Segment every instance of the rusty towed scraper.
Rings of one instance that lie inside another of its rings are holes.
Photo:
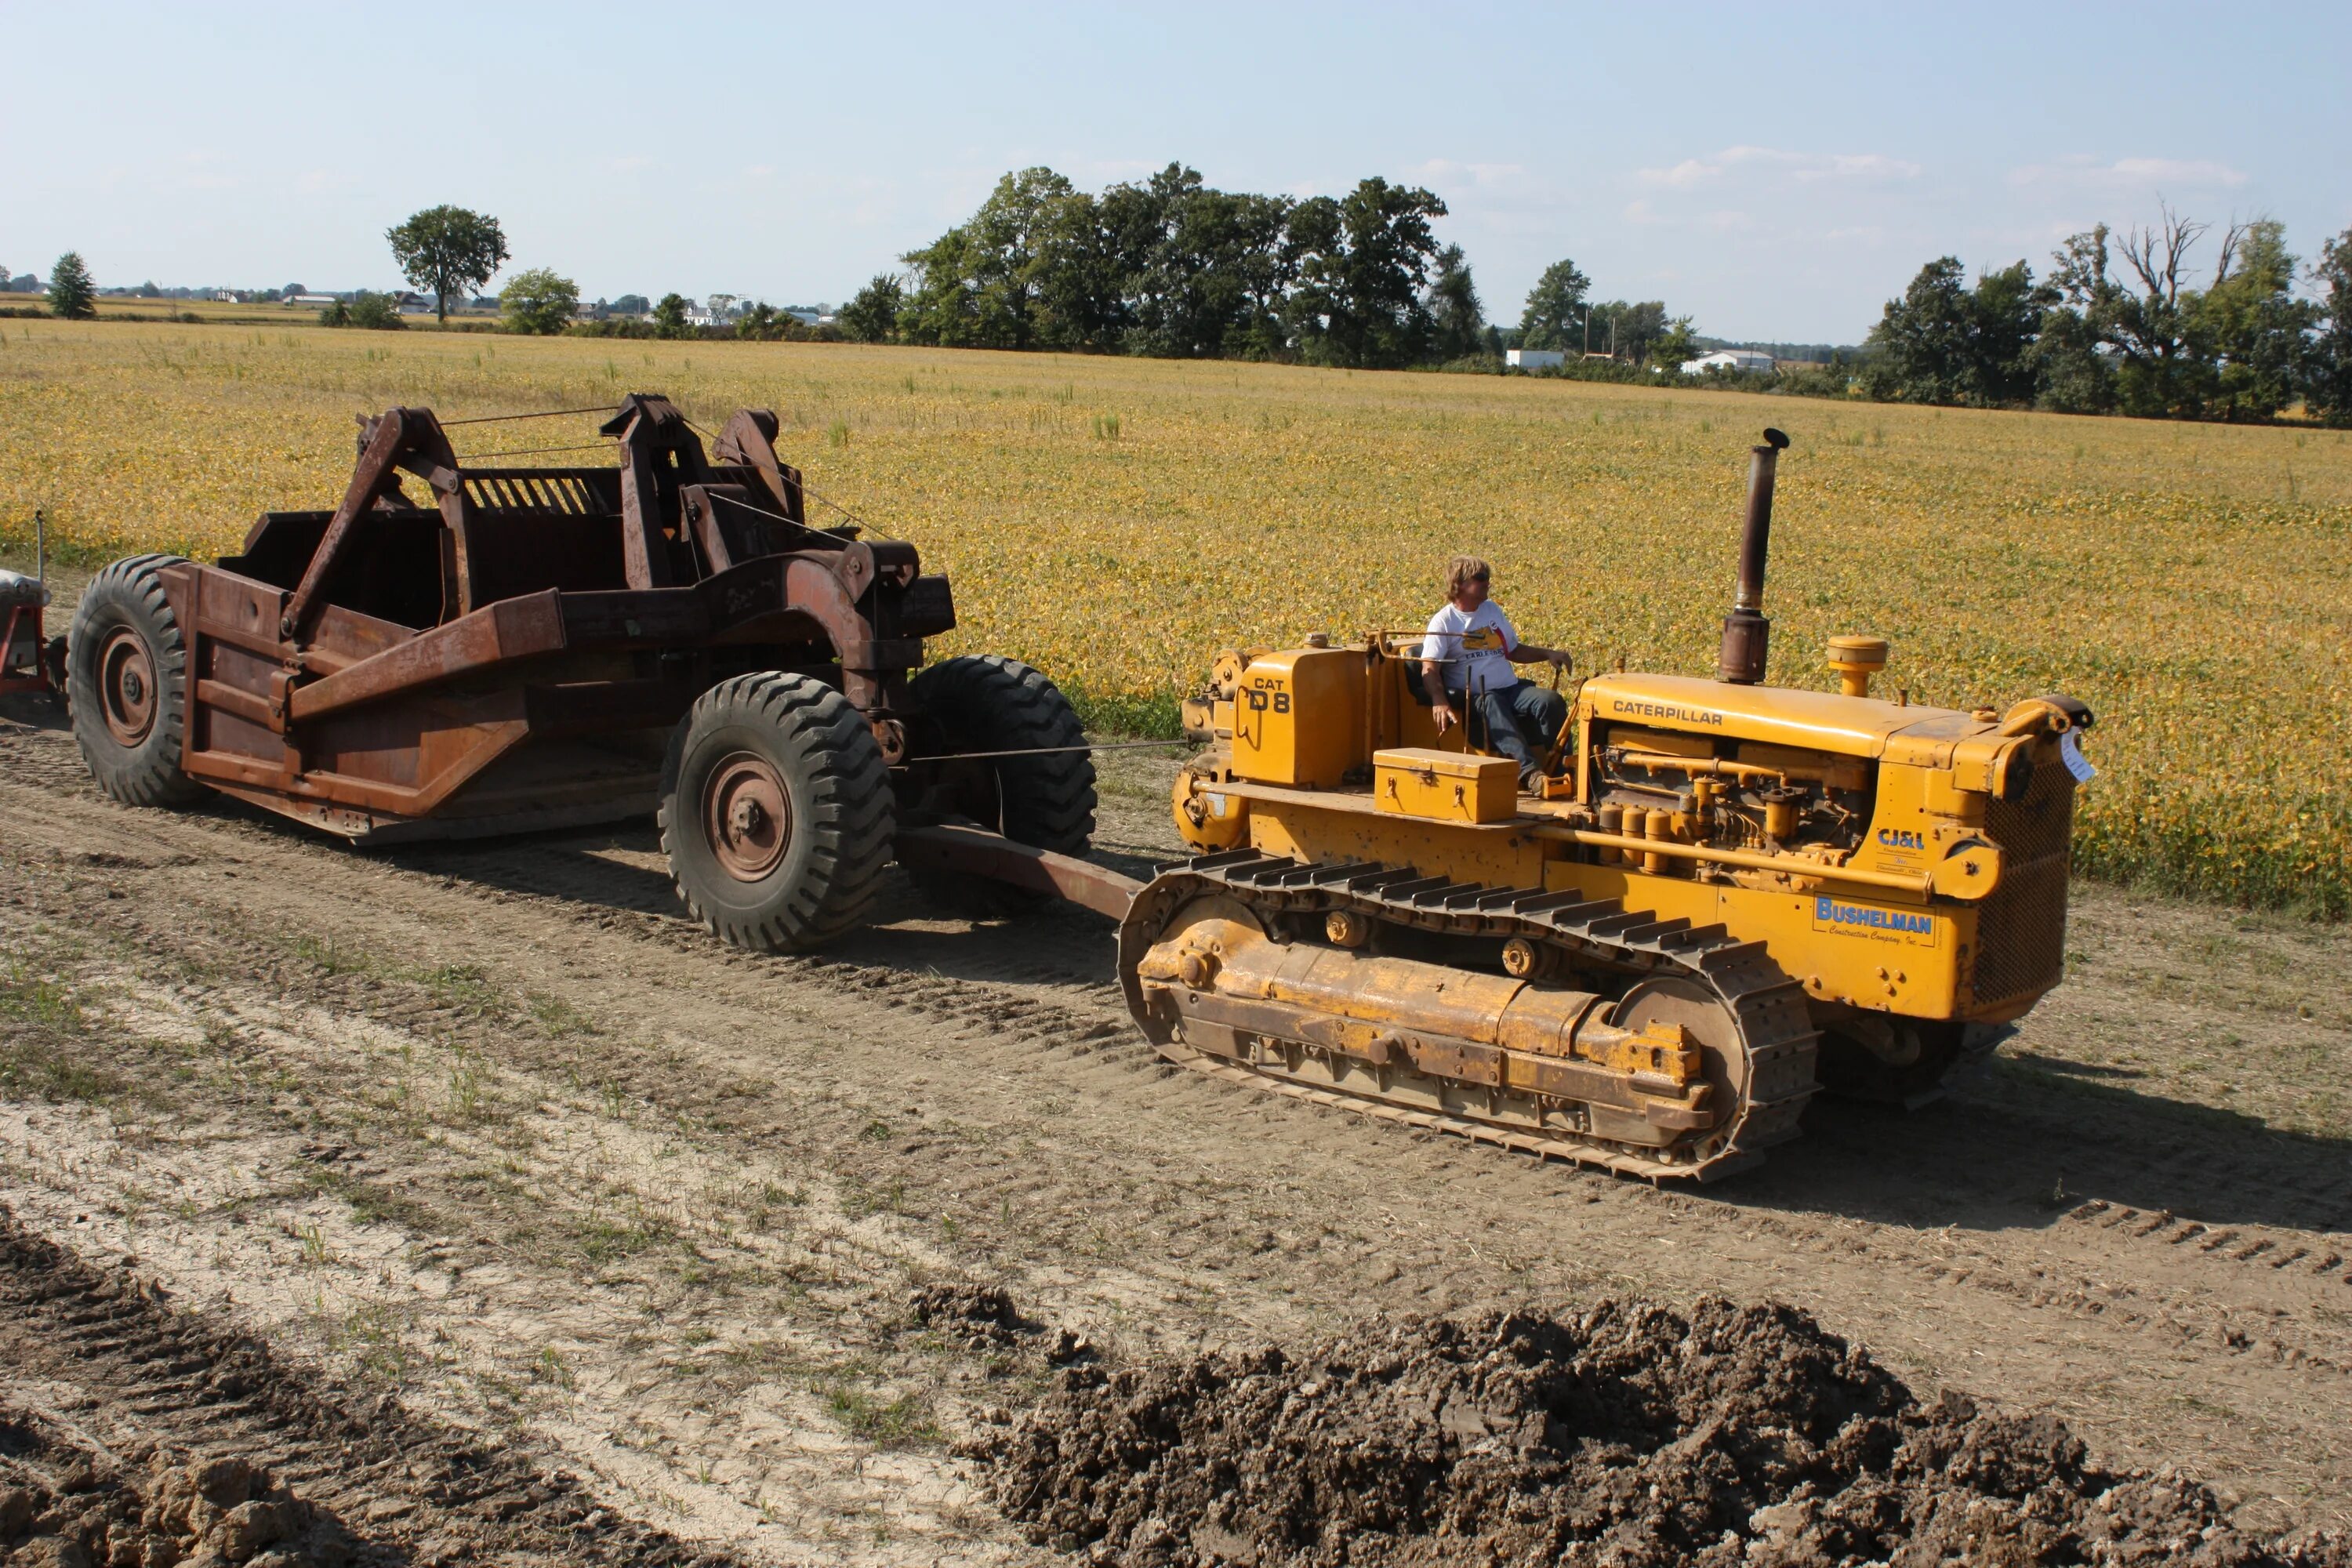
[[[657,814],[680,892],[710,929],[742,945],[794,949],[828,939],[861,921],[902,836],[941,822],[987,829],[929,846],[924,863],[939,874],[977,872],[1007,839],[1040,851],[1083,854],[1092,827],[1094,771],[1076,714],[1043,674],[1008,658],[965,656],[923,668],[923,640],[956,624],[948,578],[923,572],[914,545],[809,524],[801,474],[777,458],[773,414],[738,411],[707,450],[694,426],[663,396],[631,395],[603,427],[620,456],[614,468],[488,468],[463,464],[431,410],[402,407],[363,421],[357,468],[336,509],[266,514],[236,553],[209,565],[153,554],[113,563],[95,578],[76,616],[67,659],[78,742],[100,786],[134,805],[180,805],[215,790],[362,843],[472,836]]]

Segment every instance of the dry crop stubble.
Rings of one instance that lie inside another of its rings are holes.
[[[35,506],[47,507],[56,540],[87,560],[141,550],[227,551],[262,510],[331,505],[348,476],[356,414],[409,402],[454,416],[610,402],[627,390],[664,390],[707,426],[745,403],[778,410],[782,448],[820,490],[955,575],[962,626],[940,651],[989,649],[1028,658],[1072,688],[1098,723],[1162,726],[1218,646],[1419,624],[1445,555],[1469,548],[1497,562],[1497,593],[1529,638],[1572,647],[1584,663],[1705,672],[1728,591],[1747,446],[1768,420],[1790,430],[1775,529],[1773,679],[1826,687],[1821,648],[1832,632],[1873,630],[1895,644],[1886,682],[1924,701],[1969,707],[2056,687],[2090,700],[2104,721],[2091,752],[2105,774],[2083,797],[2077,852],[2091,872],[2253,903],[2352,913],[2352,808],[2342,759],[2352,754],[2352,435],[1920,408],[1528,380],[825,345],[676,342],[105,323],[7,322],[0,332],[0,543],[26,543]],[[461,427],[466,455],[593,442],[592,417]],[[600,462],[596,451],[526,460]]]

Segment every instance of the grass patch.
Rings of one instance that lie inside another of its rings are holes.
[[[349,941],[306,932],[289,942],[289,951],[331,975],[371,975],[379,972],[382,966],[366,950]]]
[[[129,1092],[132,1081],[118,1071],[93,1063],[90,1046],[95,1028],[72,987],[62,980],[37,973],[19,959],[0,971],[0,1095],[110,1105]]]
[[[927,1397],[910,1393],[887,1397],[847,1374],[819,1380],[814,1388],[827,1415],[856,1438],[884,1449],[900,1449],[936,1446],[944,1441]]]

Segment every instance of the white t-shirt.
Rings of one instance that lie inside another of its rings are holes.
[[[1491,599],[1467,614],[1449,601],[1428,622],[1421,656],[1439,660],[1444,686],[1454,693],[1509,689],[1520,677],[1503,650],[1517,647],[1518,637],[1507,616]]]

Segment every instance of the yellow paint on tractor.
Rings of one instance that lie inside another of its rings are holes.
[[[1741,1115],[1789,1136],[1820,1052],[1823,1081],[1895,1098],[1916,1097],[1973,1041],[2028,1011],[2062,974],[2070,816],[2089,712],[2066,698],[2029,698],[2000,711],[1940,710],[1869,695],[1890,651],[1878,637],[1839,637],[1827,651],[1836,692],[1759,685],[1769,624],[1759,612],[1772,449],[1759,447],[1738,605],[1727,621],[1721,679],[1621,672],[1584,680],[1538,789],[1521,795],[1514,764],[1437,734],[1418,686],[1418,646],[1402,634],[1220,654],[1210,689],[1185,709],[1206,749],[1176,781],[1176,826],[1202,854],[1221,856],[1129,921],[1130,995],[1146,1027],[1172,1054],[1472,1130],[1506,1130],[1648,1173],[1702,1171],[1741,1152]],[[1717,1087],[1713,1101],[1657,1120],[1665,1102],[1635,1091],[1637,1037],[1654,1014],[1689,1033]],[[1294,977],[1234,997],[1186,986],[1184,948],[1213,895],[1224,941],[1248,935],[1254,970]],[[1611,1030],[1608,1048],[1573,1049],[1583,1077],[1571,1084],[1503,1037],[1549,987],[1547,1006]],[[1400,1045],[1349,1043],[1375,1024]],[[1623,1076],[1622,1093],[1592,1090],[1607,1073]]]

